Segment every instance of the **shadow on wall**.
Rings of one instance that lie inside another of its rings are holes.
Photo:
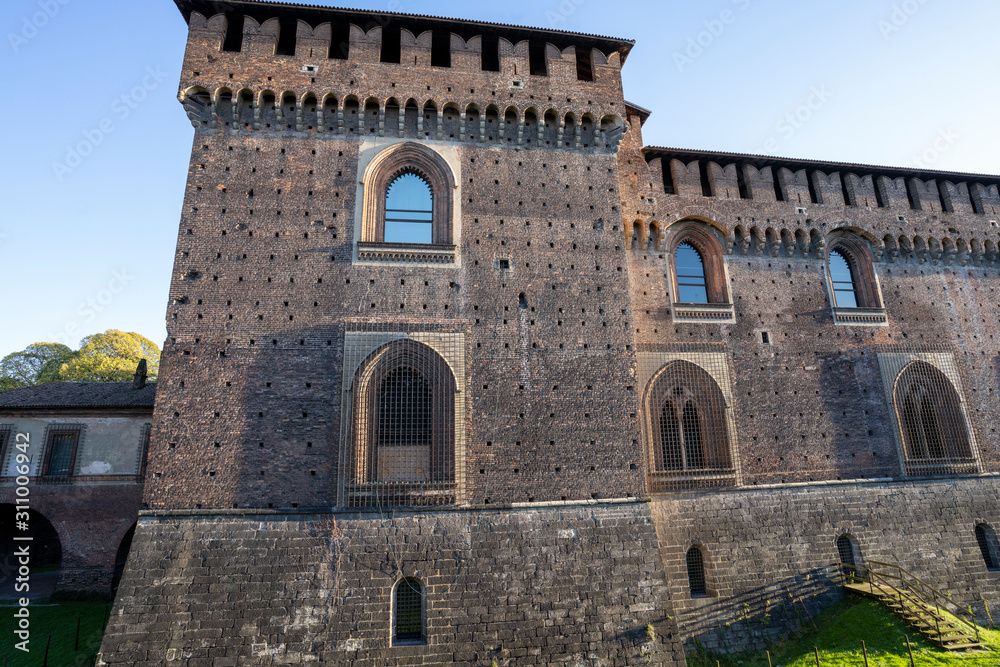
[[[19,596],[15,586],[20,565],[15,552],[25,542],[16,542],[14,538],[27,536],[32,538],[30,545],[30,567],[33,574],[40,572],[49,573],[53,570],[58,570],[62,561],[62,546],[57,531],[47,518],[34,510],[28,510],[27,531],[21,529],[21,523],[17,517],[17,507],[12,504],[0,504],[0,563],[0,598],[9,599]],[[58,574],[46,575],[45,579],[55,582]]]
[[[723,598],[710,597],[688,602],[685,611],[679,611],[685,606],[683,600],[678,607],[681,636],[687,636],[686,647],[690,651],[695,644],[707,650],[731,653],[763,649],[810,625],[812,617],[843,598],[841,574],[838,566],[833,564],[786,578],[767,585],[755,586],[751,580],[737,583],[750,585],[737,594]],[[749,579],[753,577],[753,572],[743,575]]]

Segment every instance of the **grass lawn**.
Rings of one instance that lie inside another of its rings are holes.
[[[981,631],[982,643],[989,645],[994,652],[973,654],[954,654],[934,648],[886,609],[874,601],[849,597],[814,618],[819,630],[814,630],[811,626],[794,637],[770,648],[772,667],[816,667],[814,647],[819,648],[821,667],[863,667],[864,663],[861,650],[861,640],[867,644],[869,667],[911,667],[903,636],[909,636],[916,667],[1000,667],[1000,632],[993,630]],[[767,657],[763,651],[738,656],[720,657],[703,653],[690,655],[687,661],[689,667],[715,667],[717,659],[722,667],[768,667]]]
[[[13,617],[16,607],[0,607],[0,634],[3,638],[0,659],[0,665],[34,667],[42,665],[47,641],[51,634],[51,644],[47,663],[49,667],[89,667],[94,665],[101,641],[106,603],[74,602],[64,602],[51,605],[42,602],[30,607],[30,654],[15,650],[14,645],[19,640],[14,637],[15,621]],[[74,650],[78,617],[80,621],[80,644],[78,652]]]

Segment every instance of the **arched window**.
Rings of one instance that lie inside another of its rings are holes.
[[[448,364],[430,346],[408,339],[390,341],[376,350],[359,367],[353,383],[353,433],[349,464],[343,468],[351,473],[344,488],[343,505],[351,506],[431,505],[453,503],[455,499],[455,405],[456,381]]]
[[[837,538],[836,543],[839,558],[844,576],[852,580],[860,575],[856,544],[849,534],[842,534]]]
[[[678,291],[678,301],[682,303],[700,304],[709,303],[704,263],[701,253],[689,243],[685,242],[679,245],[675,252],[675,262]]]
[[[660,490],[708,484],[724,485],[733,483],[734,467],[731,454],[726,400],[714,379],[704,370],[690,362],[678,360],[669,363],[653,377],[646,398],[647,427],[652,447],[650,479],[653,490]]]
[[[831,252],[829,258],[829,267],[836,308],[858,308],[857,292],[855,281],[854,272],[847,258],[841,250],[837,249]]]
[[[692,597],[703,597],[707,596],[707,585],[703,553],[700,548],[696,546],[692,546],[687,552],[686,557],[686,562],[690,593]]]
[[[985,564],[988,570],[996,570],[1000,569],[1000,556],[997,538],[995,533],[992,528],[984,524],[978,524],[975,528],[975,536]]]
[[[724,259],[724,248],[716,233],[707,225],[690,219],[671,225],[666,231],[665,246],[672,277],[673,311],[674,322],[725,322],[734,320],[734,314],[728,291]]]
[[[828,239],[827,265],[835,323],[842,325],[854,325],[881,326],[887,323],[871,253],[867,242],[852,233],[845,231],[837,231]]]
[[[443,158],[427,146],[413,142],[396,143],[381,151],[369,163],[364,172],[362,223],[360,227],[360,243],[378,250],[377,244],[386,243],[443,247],[439,248],[426,248],[423,252],[452,252],[452,256],[429,259],[436,263],[453,263],[454,195],[456,184],[452,169]],[[407,255],[381,253],[376,259],[383,261],[410,261]],[[360,251],[358,259],[366,259]]]
[[[406,578],[399,581],[394,589],[393,602],[393,645],[405,645],[420,644],[424,642],[424,592],[421,582],[414,578]]]
[[[433,203],[433,195],[430,184],[423,178],[415,173],[403,171],[391,182],[386,192],[385,215],[385,234],[384,241],[388,243],[411,243],[428,244],[432,243]]]
[[[907,366],[897,378],[893,394],[898,422],[902,436],[906,467],[911,474],[937,473],[963,470],[975,464],[968,430],[958,394],[953,384],[941,370],[924,361],[915,361]]]

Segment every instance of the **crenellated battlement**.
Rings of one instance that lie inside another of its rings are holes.
[[[196,130],[296,132],[357,136],[398,137],[588,151],[617,150],[626,127],[620,68],[632,45],[629,40],[430,17],[241,1],[226,3],[176,0],[190,26],[180,97]]]
[[[993,176],[788,159],[647,147],[643,151],[649,169],[650,193],[643,195],[653,210],[625,223],[626,239],[633,249],[663,251],[667,227],[675,220],[691,216],[712,221],[726,240],[726,254],[823,260],[826,236],[848,228],[869,242],[875,262],[995,269],[1000,266],[1000,195],[1000,178]]]

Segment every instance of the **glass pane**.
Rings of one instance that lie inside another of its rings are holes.
[[[429,184],[421,177],[411,172],[397,177],[390,185],[386,193],[385,242],[400,243],[432,244],[433,195]]]
[[[675,254],[675,265],[678,287],[678,303],[708,303],[707,286],[703,260],[700,254],[694,247],[687,243],[679,244]]]
[[[57,434],[53,436],[52,440],[48,471],[48,475],[57,476],[68,476],[72,473],[71,468],[76,440],[76,434],[72,433],[65,434]]]
[[[833,287],[836,307],[845,308],[857,308],[858,304],[854,277],[850,264],[840,251],[834,250],[829,257],[829,269]]]

